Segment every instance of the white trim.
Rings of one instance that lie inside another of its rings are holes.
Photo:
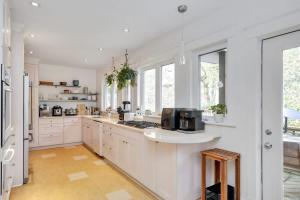
[[[192,70],[191,77],[192,75],[191,82],[192,81],[191,85],[193,86],[193,92],[195,93],[192,98],[196,100],[193,104],[192,106],[198,108],[196,109],[201,109],[201,83],[199,61],[199,56],[211,53],[216,52],[219,50],[225,49],[229,49],[228,48],[227,42],[224,42],[210,46],[206,48],[201,48],[192,52]],[[227,67],[225,69],[225,88],[227,80],[226,77]],[[227,105],[227,100],[226,89],[225,91],[225,101]],[[226,61],[226,66],[228,66],[228,58],[226,57],[225,63]]]
[[[155,89],[155,100],[156,98],[155,104],[155,108],[154,115],[157,114],[161,113],[162,107],[162,67],[167,65],[174,64],[175,70],[176,72],[176,64],[174,60],[175,59],[169,59],[169,60],[161,62],[156,63],[151,66],[148,65],[147,67],[140,67],[138,70],[140,75],[140,79],[139,81],[140,85],[138,93],[139,93],[140,100],[139,104],[140,103],[141,110],[145,111],[144,98],[144,72],[148,70],[155,69],[155,76],[156,80]]]

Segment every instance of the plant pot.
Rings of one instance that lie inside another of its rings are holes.
[[[217,123],[223,123],[224,121],[224,119],[225,115],[223,114],[214,114],[214,121]]]

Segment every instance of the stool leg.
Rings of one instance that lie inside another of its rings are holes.
[[[238,157],[235,161],[235,198],[236,200],[240,200],[240,157]]]
[[[228,193],[227,178],[227,161],[221,161],[221,200],[227,200],[228,198]]]
[[[201,182],[202,182],[201,187],[201,200],[206,200],[206,156],[202,154],[202,160],[201,164],[202,168],[201,171],[202,169],[201,178],[202,179]]]
[[[220,182],[220,162],[215,160],[214,163],[215,161],[215,184],[219,182]]]

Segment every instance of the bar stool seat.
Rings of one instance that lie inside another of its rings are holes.
[[[220,183],[221,183],[221,200],[228,200],[228,194],[227,175],[228,177],[227,170],[227,162],[233,160],[235,161],[235,196],[235,200],[240,200],[240,154],[238,153],[229,151],[222,149],[215,148],[215,149],[206,150],[201,152],[202,160],[202,179],[201,196],[201,200],[206,200],[206,158],[211,159],[215,161],[215,184]]]

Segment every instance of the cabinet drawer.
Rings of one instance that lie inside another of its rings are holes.
[[[69,123],[81,123],[81,118],[79,117],[67,117],[69,118],[64,118],[64,124]]]
[[[50,119],[46,118],[48,119],[44,118],[46,119],[42,118],[44,119],[39,119],[39,126],[45,126],[54,125],[54,123],[57,127],[58,125],[63,126],[63,119],[61,118],[48,118]]]
[[[47,125],[52,123],[51,119],[45,118],[41,118],[39,119],[39,123],[40,127],[42,125]]]
[[[62,144],[63,142],[63,135],[61,134],[51,134],[53,133],[46,135],[40,135],[39,138],[39,144],[42,145],[51,145]]]
[[[63,118],[59,117],[61,118],[51,118],[51,123],[54,124],[63,124]]]

